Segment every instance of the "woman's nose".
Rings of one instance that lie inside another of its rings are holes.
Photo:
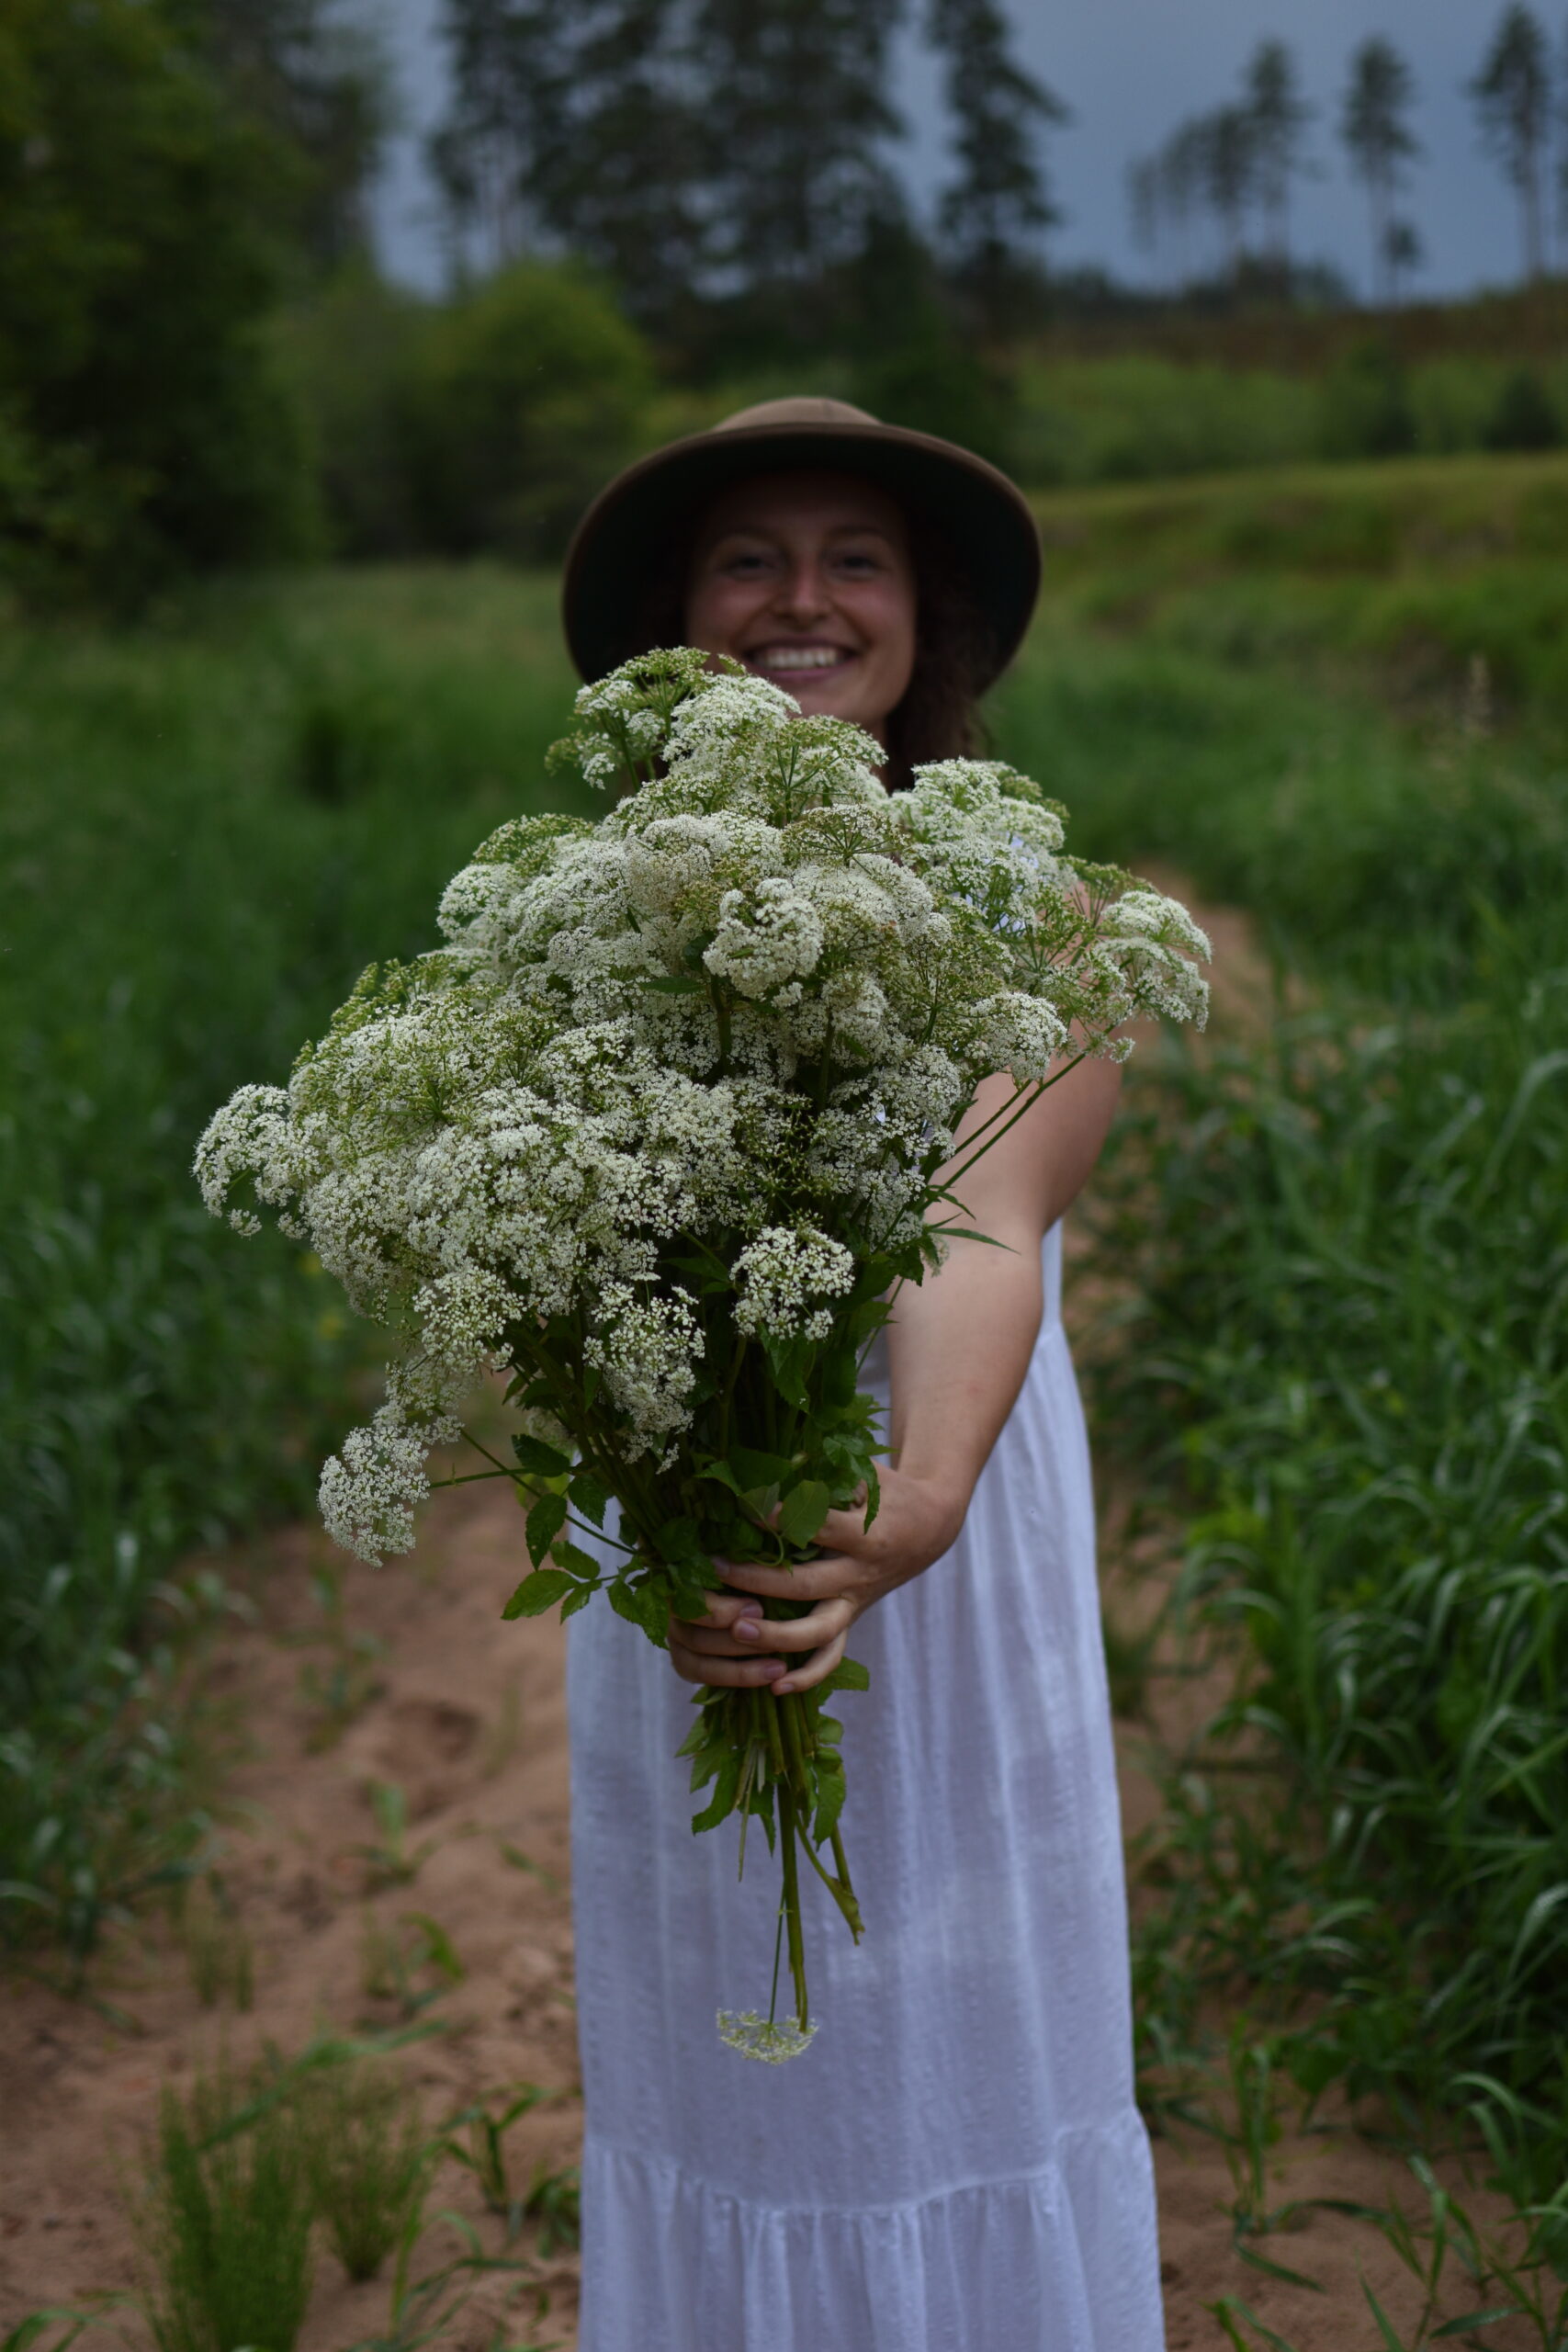
[[[827,608],[829,600],[819,570],[815,564],[804,561],[792,567],[774,601],[781,617],[798,627],[819,617]]]

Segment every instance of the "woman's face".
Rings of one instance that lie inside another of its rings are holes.
[[[704,517],[687,581],[685,641],[710,652],[732,655],[795,696],[806,713],[852,719],[886,744],[885,722],[909,685],[916,652],[916,587],[906,526],[896,502],[874,486],[835,472],[794,472],[757,477],[724,493]]]

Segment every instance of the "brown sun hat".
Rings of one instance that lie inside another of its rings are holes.
[[[792,469],[827,469],[859,475],[892,493],[911,514],[935,525],[964,570],[974,602],[989,627],[989,657],[980,684],[989,684],[1012,658],[1028,625],[1041,583],[1041,549],[1037,524],[1021,492],[999,469],[961,447],[929,435],[884,424],[861,409],[829,397],[795,397],[749,406],[708,430],[673,442],[626,468],[599,493],[580,522],[567,556],[562,590],[563,620],[569,649],[582,678],[593,680],[646,647],[644,619],[650,579],[679,546],[694,512],[733,484],[751,475]]]

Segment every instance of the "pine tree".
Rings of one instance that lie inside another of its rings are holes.
[[[447,52],[453,96],[447,119],[429,141],[430,161],[456,230],[479,238],[484,260],[492,266],[513,257],[522,248],[537,206],[538,186],[570,95],[571,54],[566,10],[545,0],[446,0],[440,28]]]
[[[1269,226],[1269,240],[1273,257],[1282,271],[1289,264],[1289,199],[1292,181],[1302,169],[1301,149],[1304,130],[1314,110],[1301,96],[1292,52],[1277,39],[1260,42],[1247,68],[1245,107],[1250,130],[1258,194]]]
[[[454,221],[503,258],[535,241],[579,253],[606,271],[633,311],[667,331],[695,298],[808,286],[863,248],[874,223],[901,219],[902,196],[879,148],[901,128],[885,98],[887,40],[904,5],[897,0],[446,0],[444,31],[452,62],[454,105],[431,150]]]
[[[938,219],[944,243],[987,312],[1004,307],[1009,290],[1032,267],[1032,246],[1061,216],[1052,198],[1040,144],[1043,130],[1070,120],[1069,110],[1057,95],[1018,65],[1010,54],[1008,21],[994,0],[930,0],[927,38],[945,61],[945,89],[960,175],[943,193]]]
[[[902,0],[698,0],[693,48],[704,86],[704,197],[710,220],[711,257],[723,280],[773,295],[802,289],[861,252],[877,224],[897,222],[905,213],[904,197],[880,149],[903,128],[886,99],[888,41],[902,14]]]
[[[1248,111],[1241,106],[1226,106],[1201,119],[1199,152],[1201,191],[1221,225],[1227,264],[1234,277],[1239,274],[1244,249],[1246,213],[1258,187],[1258,153]]]
[[[1551,67],[1547,38],[1539,19],[1528,6],[1515,4],[1506,9],[1480,71],[1467,86],[1480,119],[1483,142],[1501,164],[1519,198],[1524,266],[1526,277],[1538,278],[1545,266],[1541,175],[1549,135],[1551,109]]]
[[[1371,219],[1375,284],[1380,305],[1389,307],[1394,294],[1389,241],[1393,198],[1404,179],[1405,163],[1422,152],[1405,119],[1415,95],[1414,78],[1407,63],[1387,40],[1375,37],[1365,41],[1354,54],[1340,116],[1340,136],[1351,158],[1352,167],[1367,188]]]

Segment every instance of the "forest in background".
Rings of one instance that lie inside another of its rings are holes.
[[[0,580],[23,605],[137,610],[183,575],[317,559],[557,555],[586,496],[620,462],[755,399],[808,385],[980,448],[1038,489],[1305,460],[1553,447],[1568,431],[1563,287],[1548,273],[1564,176],[1562,71],[1529,8],[1506,7],[1472,87],[1477,126],[1520,202],[1521,288],[1466,304],[1410,306],[1420,232],[1406,198],[1419,118],[1409,65],[1377,38],[1352,51],[1334,109],[1309,106],[1286,44],[1261,42],[1230,98],[1131,167],[1129,197],[1149,252],[1146,286],[1051,268],[1051,141],[1066,106],[1018,64],[994,0],[931,0],[920,26],[941,68],[950,136],[949,171],[919,219],[895,166],[899,128],[884,93],[899,0],[851,9],[832,0],[761,10],[723,0],[446,0],[450,115],[431,142],[447,231],[449,288],[435,299],[389,283],[373,253],[367,198],[397,104],[369,16],[318,0],[16,0],[0,32]],[[1370,311],[1292,248],[1291,199],[1313,135],[1363,186],[1379,300]]]

